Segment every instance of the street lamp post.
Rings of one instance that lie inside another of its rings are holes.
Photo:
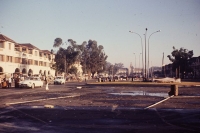
[[[135,76],[136,74],[136,55],[137,54],[133,53],[135,56],[135,66],[134,71],[135,69]]]
[[[140,69],[140,58],[141,52],[139,55],[139,71]]]
[[[146,39],[147,31],[148,29],[146,27],[146,31],[144,35],[145,36],[145,77],[144,75],[145,81],[147,80],[147,76],[146,75],[147,75],[146,66]]]
[[[141,41],[141,45],[142,51],[142,75],[144,75],[144,67],[143,54],[143,49],[142,38],[138,33],[131,31],[128,32],[136,34],[140,37]]]
[[[147,72],[148,70],[147,74],[147,78],[149,78],[149,42],[151,35],[155,34],[153,33],[161,32],[161,30],[159,30],[154,32],[149,36],[148,41],[148,67],[147,67],[148,69]]]
[[[138,35],[139,35],[139,36],[141,39],[142,53],[142,58],[143,72],[144,79],[146,82],[149,77],[149,73],[148,75],[149,71],[148,69],[148,73],[147,71],[147,67],[149,69],[149,40],[152,34],[153,35],[155,33],[160,32],[160,30],[157,31],[152,33],[149,37],[148,40],[148,67],[147,64],[147,60],[146,55],[147,57],[146,52],[146,44],[147,30],[148,30],[146,27],[145,31],[146,30],[144,35],[145,39],[145,60],[144,62],[143,59],[143,51],[142,38],[139,34],[135,32],[129,31],[130,33],[134,33]],[[145,61],[145,65],[144,64]]]
[[[85,58],[85,84],[86,82],[86,56]]]

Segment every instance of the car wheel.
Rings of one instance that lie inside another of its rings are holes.
[[[33,83],[31,87],[33,90],[35,87],[35,85]]]

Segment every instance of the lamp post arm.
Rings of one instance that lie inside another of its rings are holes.
[[[150,37],[154,34],[158,32],[161,32],[161,30],[159,30],[154,32],[149,36],[148,41],[148,68],[147,66],[148,70],[147,74],[148,72],[148,75],[147,77],[149,78],[149,43]]]
[[[135,32],[129,31],[131,33],[137,34],[140,38],[141,39],[141,43],[142,53],[142,69],[144,75],[144,67],[143,54],[143,46],[142,39],[141,35]],[[142,74],[142,76],[143,76],[143,75]]]

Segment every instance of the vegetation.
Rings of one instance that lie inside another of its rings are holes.
[[[105,70],[107,56],[104,52],[102,44],[98,46],[96,41],[94,40],[90,40],[87,42],[85,41],[81,44],[79,45],[75,43],[77,42],[71,39],[67,39],[70,44],[71,45],[67,47],[67,49],[60,47],[63,43],[61,38],[56,38],[54,42],[54,47],[59,47],[59,49],[56,54],[55,61],[56,59],[56,70],[58,70],[60,72],[67,72],[65,73],[78,71],[73,68],[70,67],[76,62],[80,62],[81,66],[82,64],[83,73],[87,74],[91,74],[94,76],[95,73],[99,73]],[[70,70],[70,71],[67,70],[71,69]]]
[[[184,72],[188,72],[190,68],[189,67],[188,59],[192,58],[193,54],[193,50],[189,51],[187,49],[181,48],[179,50],[174,47],[173,46],[173,50],[171,54],[172,55],[169,55],[167,56],[172,63],[173,61],[172,66],[172,71],[178,73],[179,73],[179,74],[178,74],[177,74],[180,79],[180,74],[179,76],[180,73],[183,76],[184,76]]]
[[[63,46],[62,40],[61,38],[57,38],[54,40],[54,44],[53,47],[59,47],[59,49],[56,54],[55,57],[56,65],[55,63],[54,68],[57,70],[55,71],[61,72],[65,72],[66,75],[68,72],[68,71],[73,64],[77,61],[79,53],[80,52],[76,50],[73,46],[74,45],[70,46],[69,46],[66,48],[61,47],[62,44]],[[73,43],[76,43],[71,40],[68,41],[72,44]],[[77,72],[77,70],[75,71],[73,70],[75,69],[72,69],[74,73],[75,72]]]
[[[119,69],[124,67],[123,63],[115,63],[113,66],[111,63],[107,63],[107,70],[109,73],[109,75],[115,75]]]

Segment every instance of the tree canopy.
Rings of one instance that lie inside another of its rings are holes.
[[[188,59],[192,58],[193,54],[193,50],[190,50],[190,51],[186,49],[182,48],[179,49],[179,50],[174,47],[173,46],[173,51],[170,53],[172,54],[167,56],[172,63],[172,70],[174,71],[178,70],[180,74],[181,73],[183,76],[183,73],[189,69]]]
[[[53,47],[59,47],[59,49],[56,54],[55,57],[56,64],[54,66],[58,72],[63,72],[68,73],[69,68],[70,70],[71,65],[75,63],[77,61],[79,53],[79,51],[76,51],[76,50],[73,45],[76,42],[72,40],[67,40],[69,41],[71,45],[66,48],[61,47],[61,44],[63,44],[61,38],[57,38],[54,40],[54,44]]]
[[[56,58],[55,56],[56,63],[55,68],[60,72],[65,72],[65,66],[68,74],[69,67],[70,68],[76,61],[81,63],[83,71],[83,73],[91,74],[91,72],[93,76],[96,72],[99,73],[105,70],[106,60],[108,56],[106,55],[104,51],[104,47],[101,45],[97,45],[97,42],[94,40],[89,40],[88,42],[84,41],[83,43],[79,45],[72,39],[68,39],[68,41],[70,44],[66,49],[61,47],[62,41],[62,39],[61,38],[57,38],[54,41],[54,43],[53,47],[59,47],[59,49],[56,54]],[[65,61],[66,63],[66,64],[64,63]]]
[[[101,45],[98,46],[96,41],[94,40],[90,40],[87,42],[83,42],[82,45],[77,45],[77,48],[81,51],[80,54],[81,52],[80,58],[81,64],[83,67],[83,69],[84,73],[88,73],[88,74],[92,73],[93,77],[96,72],[99,73],[105,70],[106,61],[108,56],[106,55],[104,51],[103,52],[104,47]]]

